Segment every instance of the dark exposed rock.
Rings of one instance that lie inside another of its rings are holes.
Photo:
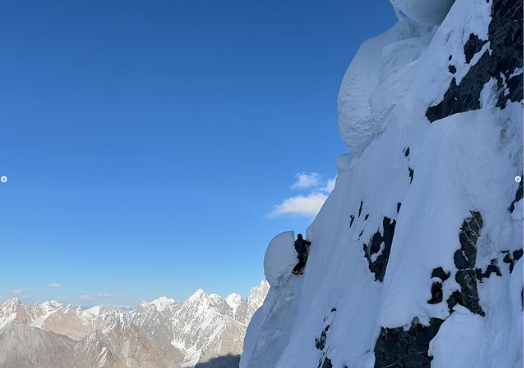
[[[382,368],[386,367],[397,368],[430,368],[432,358],[428,356],[428,351],[430,342],[438,332],[443,320],[431,317],[429,326],[424,326],[415,321],[412,324],[409,330],[405,331],[403,327],[393,328],[382,328],[374,348],[375,356],[375,368]]]
[[[496,259],[492,259],[485,272],[482,272],[482,269],[478,268],[475,270],[476,274],[476,277],[481,283],[484,278],[488,278],[494,273],[498,276],[502,276],[500,269],[498,265],[498,260]]]
[[[468,40],[464,46],[464,51],[466,62],[467,63],[469,64],[474,55],[478,53],[482,48],[487,41],[485,40],[480,40],[476,34],[471,33]]]
[[[519,185],[517,191],[515,195],[515,198],[511,204],[508,211],[513,212],[515,208],[515,204],[523,198],[523,184],[522,179],[519,183]],[[522,178],[522,175],[521,176]]]
[[[454,65],[450,65],[449,64],[448,69],[451,74],[455,74],[457,70],[455,66]]]
[[[409,157],[410,151],[410,149],[411,148],[407,147],[404,152],[405,157]]]
[[[333,368],[333,367],[332,363],[330,359],[326,357],[324,360],[324,361],[321,368]]]
[[[443,301],[443,282],[447,280],[450,276],[450,272],[446,273],[441,266],[432,270],[431,278],[438,278],[442,281],[434,281],[431,288],[431,292],[432,298],[427,302],[430,304],[437,304]]]
[[[401,208],[401,203],[399,203],[401,202],[397,203],[397,214],[398,214]]]
[[[509,78],[506,82],[506,85],[509,91],[509,93],[506,100],[508,99],[512,101],[521,101],[522,99],[523,93],[522,74],[520,74]],[[499,104],[505,103],[506,102],[499,101]]]
[[[496,105],[500,108],[505,108],[508,99],[515,102],[523,100],[522,77],[511,76],[515,69],[522,68],[523,63],[522,48],[522,18],[522,0],[494,0],[491,13],[492,17],[488,30],[488,40],[482,41],[472,33],[464,49],[467,63],[481,49],[483,44],[489,40],[490,44],[490,52],[484,52],[475,65],[471,66],[469,70],[458,85],[456,79],[452,79],[450,85],[441,102],[427,109],[426,116],[430,123],[454,114],[479,109],[480,105],[480,95],[486,83],[492,78],[497,79],[498,97]]]
[[[358,217],[360,218],[362,212],[363,202],[362,200],[360,203],[360,206],[358,212]]]
[[[332,308],[330,312],[332,313],[337,311],[337,309],[336,308]]]
[[[433,282],[431,289],[432,298],[428,301],[429,304],[437,304],[443,301],[443,284],[440,282]]]
[[[523,253],[523,249],[518,249],[511,253],[509,251],[505,251],[502,253],[507,253],[503,259],[503,262],[509,264],[509,269],[511,274],[513,270],[515,262],[519,260],[522,257]]]
[[[317,339],[316,337],[315,342],[315,346],[318,350],[322,350],[325,348],[325,344],[327,336],[325,331],[322,331],[321,336]]]
[[[477,288],[477,273],[475,269],[477,251],[476,244],[480,235],[483,224],[483,220],[479,211],[472,211],[471,216],[463,221],[459,235],[459,240],[462,247],[454,253],[454,262],[458,270],[454,278],[460,286],[460,290],[454,291],[447,301],[448,307],[451,313],[455,304],[459,304],[469,309],[472,312],[484,316],[484,312],[480,306]]]
[[[456,290],[450,295],[450,296],[447,300],[448,309],[450,313],[453,313],[453,309],[455,305],[460,304],[462,305],[461,301],[460,303],[459,301],[463,300],[462,299],[460,291]]]
[[[483,278],[488,278],[490,277],[492,273],[494,273],[498,276],[502,276],[502,275],[499,268],[497,264],[489,264],[486,271],[482,274]]]
[[[365,256],[368,261],[369,268],[371,272],[375,273],[375,279],[381,282],[383,281],[391,249],[391,245],[393,240],[396,223],[397,222],[384,216],[383,223],[383,234],[378,230],[372,237],[369,244],[363,244],[363,248]],[[380,252],[382,243],[385,243],[382,251],[377,257],[372,257]]]
[[[443,281],[447,280],[450,276],[450,272],[446,273],[441,266],[432,270],[431,278],[439,278]]]
[[[473,261],[469,261],[462,250],[460,249],[455,252],[454,257],[454,262],[457,269],[461,270],[474,267],[475,266],[475,262]]]
[[[364,231],[364,228],[359,234],[359,239],[361,237]]]
[[[330,327],[330,325],[327,325],[321,333],[320,337],[315,339],[315,347],[319,350],[324,350],[326,344],[327,334],[328,331]]]
[[[410,180],[410,184],[412,183],[414,175],[414,170],[411,168],[409,168],[409,174]]]
[[[512,273],[514,266],[514,261],[513,257],[511,253],[509,253],[503,258],[503,262],[509,264],[509,268],[511,274]]]
[[[350,228],[352,227],[355,217],[354,215],[350,215]]]
[[[364,218],[364,222],[365,221],[369,218],[369,214],[366,214]]]
[[[476,249],[476,244],[480,235],[480,232],[483,225],[483,221],[480,212],[472,211],[471,214],[472,216],[464,221],[461,227],[459,235],[459,239],[461,246],[461,254],[466,260],[462,262],[468,263],[466,267],[461,267],[456,263],[458,269],[472,268],[475,266],[477,250]],[[455,258],[455,262],[457,262],[457,258]],[[457,256],[457,253],[454,255]]]
[[[454,305],[459,304],[465,307],[474,313],[484,316],[485,314],[480,306],[475,272],[476,271],[470,269],[468,270],[462,270],[458,271],[455,277],[456,281],[461,287],[460,291],[454,291],[447,301],[449,309],[452,313]]]

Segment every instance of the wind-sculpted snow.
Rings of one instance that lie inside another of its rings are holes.
[[[405,18],[383,35],[366,42],[361,48],[344,77],[339,98],[340,133],[352,152],[338,159],[339,172],[335,188],[308,230],[312,245],[304,276],[291,276],[288,283],[273,289],[248,329],[241,368],[301,368],[305,367],[362,368],[406,367],[415,368],[521,368],[523,363],[522,260],[523,239],[522,186],[513,179],[523,172],[522,153],[522,44],[521,0],[456,0],[439,27],[424,28]],[[447,100],[462,99],[462,92],[449,91],[453,78],[457,85],[474,81],[471,99],[460,101],[465,108],[443,114],[430,122],[426,114],[429,108]],[[475,66],[482,61],[482,54],[500,61],[490,73],[501,78],[484,78],[484,69]],[[490,44],[505,41],[510,45],[495,52]],[[488,42],[475,44],[471,33]],[[500,25],[502,14],[508,24]],[[290,301],[285,301],[290,292],[294,295]]]
[[[349,67],[342,82],[338,98],[339,129],[343,140],[353,154],[360,155],[377,134],[381,133],[386,127],[391,110],[396,104],[408,86],[406,82],[407,77],[412,71],[420,56],[426,48],[431,38],[431,27],[421,26],[405,18],[383,34],[367,41],[361,46]]]
[[[294,232],[290,231],[278,235],[271,241],[266,251],[264,259],[264,266],[265,276],[271,286],[277,286],[285,281],[289,276],[289,271],[297,262],[297,254],[293,248],[294,240]]]
[[[449,11],[455,0],[390,0],[394,7],[400,11],[404,15],[422,24],[433,25],[440,25]]]

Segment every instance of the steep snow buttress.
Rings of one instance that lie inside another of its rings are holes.
[[[339,98],[339,123],[341,135],[352,152],[337,159],[338,176],[336,186],[308,231],[312,245],[304,276],[287,276],[280,267],[290,260],[274,263],[271,288],[262,308],[256,313],[248,329],[240,368],[385,368],[474,368],[523,367],[522,309],[523,187],[513,179],[522,174],[522,0],[456,0],[441,20],[424,21],[420,17],[437,2],[410,1],[415,16],[400,7],[400,1],[394,1],[400,20],[392,29],[363,45],[345,75]],[[279,239],[291,238],[288,232]]]

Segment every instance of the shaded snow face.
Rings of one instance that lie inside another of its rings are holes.
[[[449,11],[455,0],[389,0],[395,8],[399,10],[405,15],[416,22],[427,25],[440,25]]]
[[[346,72],[341,85],[338,98],[338,123],[341,136],[352,154],[360,156],[374,138],[385,130],[392,110],[409,86],[405,81],[412,72],[418,60],[429,44],[432,34],[432,28],[416,24],[408,19],[404,19],[381,35],[366,41],[361,46]]]

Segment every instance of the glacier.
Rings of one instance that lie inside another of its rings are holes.
[[[262,307],[256,312],[248,328],[240,368],[391,368],[520,368],[523,364],[523,195],[522,183],[514,179],[523,174],[522,47],[522,0],[469,0],[443,1],[391,0],[399,21],[387,32],[363,43],[343,78],[338,101],[340,134],[350,151],[336,159],[338,174],[335,187],[306,233],[312,244],[304,276],[290,276],[292,231],[278,235],[268,248],[264,264],[271,287]]]

